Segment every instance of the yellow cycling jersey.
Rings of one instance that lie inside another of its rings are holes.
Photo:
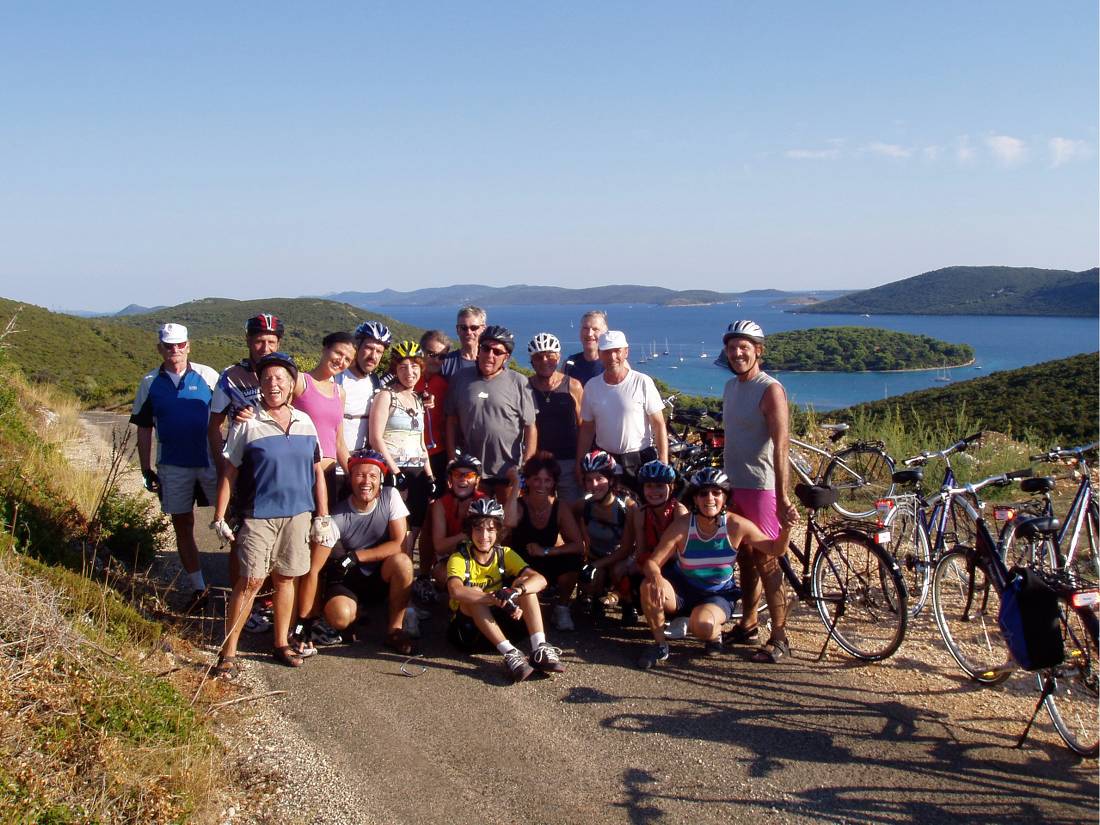
[[[450,556],[447,565],[447,578],[457,578],[462,580],[465,585],[479,588],[489,594],[501,588],[504,584],[505,579],[512,579],[519,575],[528,565],[520,555],[508,547],[495,546],[487,563],[483,566],[473,556],[473,548],[465,543]],[[450,600],[451,611],[458,611],[458,603],[454,600]]]

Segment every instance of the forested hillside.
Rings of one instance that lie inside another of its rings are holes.
[[[924,273],[916,276],[793,310],[799,313],[974,315],[1096,316],[1100,310],[1098,294],[1100,271],[1096,268],[1080,272],[1016,267],[974,267],[956,266]]]
[[[973,350],[969,345],[948,343],[930,337],[881,329],[857,327],[826,327],[783,332],[768,336],[764,362],[768,370],[869,371],[932,368],[965,364],[974,358]]]
[[[1033,444],[1070,446],[1096,441],[1100,424],[1098,411],[1100,356],[1093,352],[999,373],[943,387],[920,391],[830,412],[822,417],[831,420],[848,420],[864,416],[874,421],[896,416],[903,427],[919,421],[925,423],[954,419],[958,410],[964,410],[968,418],[980,427],[1029,438]]]

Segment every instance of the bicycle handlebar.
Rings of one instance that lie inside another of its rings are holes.
[[[947,458],[951,453],[965,451],[969,445],[978,440],[982,437],[982,431],[966,436],[950,446],[942,450],[934,452],[928,451],[924,451],[918,455],[904,460],[902,463],[907,466],[917,466],[922,465],[935,458]]]
[[[1051,462],[1061,459],[1071,458],[1081,460],[1085,453],[1095,450],[1100,446],[1100,442],[1094,442],[1088,445],[1071,448],[1065,448],[1055,447],[1044,453],[1028,457],[1033,461],[1046,461]]]

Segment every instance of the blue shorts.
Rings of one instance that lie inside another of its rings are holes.
[[[734,604],[740,599],[741,591],[733,582],[723,589],[715,591],[702,590],[689,581],[673,561],[664,569],[663,574],[672,586],[676,597],[676,614],[689,613],[699,605],[712,604],[722,609],[725,621],[732,616]]]

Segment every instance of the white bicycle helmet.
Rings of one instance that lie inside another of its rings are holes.
[[[723,337],[723,344],[727,343],[730,338],[743,338],[754,342],[758,344],[763,344],[765,337],[764,331],[755,321],[745,319],[733,322],[728,326],[727,331]]]
[[[561,344],[559,340],[555,335],[546,332],[542,332],[535,335],[528,343],[528,350],[529,354],[534,354],[544,352],[561,352]]]
[[[361,342],[365,340],[374,340],[384,344],[389,344],[391,340],[392,336],[388,327],[380,322],[372,321],[367,321],[359,325],[355,330],[355,337]]]

